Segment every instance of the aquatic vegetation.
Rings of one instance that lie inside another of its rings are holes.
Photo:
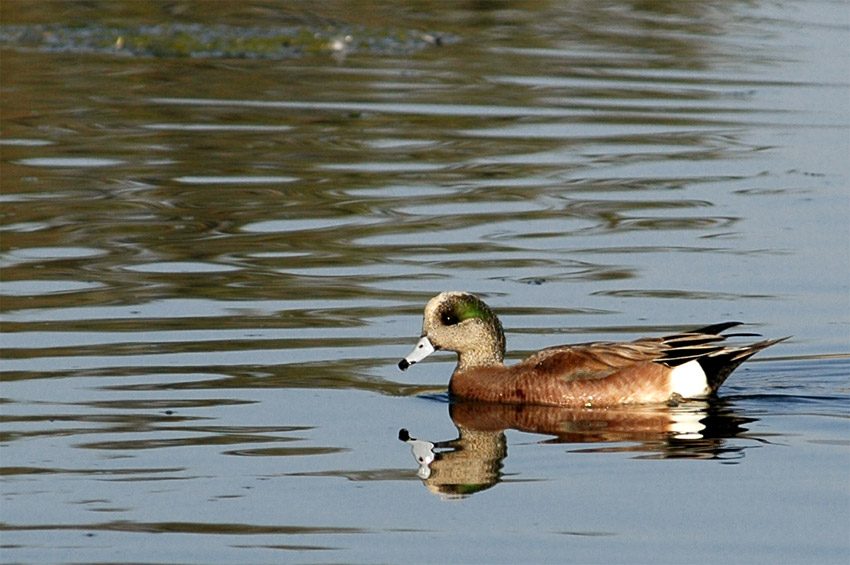
[[[329,26],[320,28],[300,27],[246,27],[223,25],[185,24],[166,24],[117,27],[94,24],[80,27],[58,25],[0,26],[0,45],[23,49],[51,52],[118,54],[138,56],[163,57],[277,59],[299,57],[307,54],[367,52],[373,54],[403,54],[458,41],[456,36],[410,30],[373,29],[360,26]]]

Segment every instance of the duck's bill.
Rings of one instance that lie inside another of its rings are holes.
[[[407,369],[410,366],[422,360],[435,351],[435,349],[427,337],[422,337],[411,352],[399,362],[398,366],[403,371]]]

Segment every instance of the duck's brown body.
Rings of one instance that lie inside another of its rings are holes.
[[[738,365],[757,352],[781,340],[767,340],[739,347],[726,347],[717,343],[725,339],[720,332],[738,324],[733,322],[660,338],[646,338],[624,343],[593,343],[544,349],[515,365],[505,366],[503,362],[505,343],[502,327],[495,315],[479,298],[467,293],[450,292],[438,295],[426,306],[422,337],[415,350],[398,364],[403,370],[440,348],[458,352],[458,364],[450,380],[449,391],[455,397],[500,403],[584,406],[666,402],[675,397],[687,398],[704,397],[714,392]]]
[[[614,366],[604,362],[595,352],[573,347],[541,352],[513,366],[498,365],[454,371],[449,384],[449,392],[456,397],[485,401],[518,404],[585,405],[583,406],[663,402],[668,400],[674,392],[670,386],[669,367],[648,361],[631,361],[626,366]],[[616,362],[623,359],[611,359]]]

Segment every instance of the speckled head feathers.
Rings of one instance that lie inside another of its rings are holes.
[[[484,366],[501,364],[504,358],[506,345],[502,325],[493,311],[477,296],[464,292],[443,292],[430,300],[425,308],[423,323],[423,337],[427,337],[435,349],[443,349],[457,352],[459,356],[459,367],[472,366]]]

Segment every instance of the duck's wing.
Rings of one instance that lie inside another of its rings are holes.
[[[705,373],[711,390],[716,390],[736,367],[757,352],[786,338],[767,340],[741,346],[729,347],[722,342],[728,337],[751,336],[759,334],[745,333],[721,335],[722,331],[741,324],[737,322],[726,322],[683,333],[656,338],[643,338],[630,342],[598,342],[566,346],[557,346],[542,350],[525,360],[522,365],[533,366],[535,370],[557,375],[566,380],[593,379],[606,377],[619,370],[645,362],[657,363],[672,368],[696,359]]]
[[[666,347],[661,338],[620,343],[608,342],[599,342],[551,347],[540,351],[531,356],[521,363],[527,370],[531,369],[538,373],[556,375],[565,380],[571,381],[575,380],[604,378],[621,369],[643,362],[652,362],[662,356]]]

